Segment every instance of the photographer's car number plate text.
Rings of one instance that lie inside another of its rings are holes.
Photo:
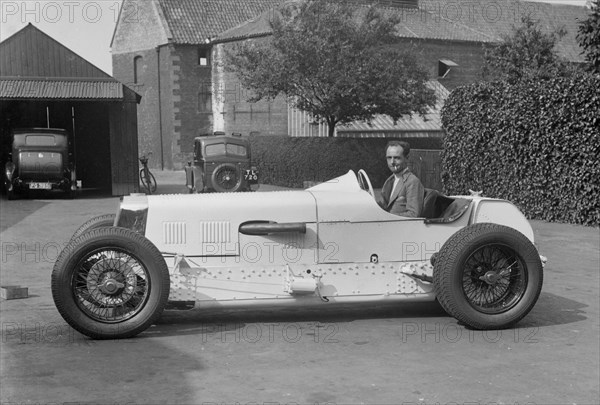
[[[46,190],[50,190],[51,188],[51,184],[49,183],[33,182],[29,184],[29,188],[31,189]]]

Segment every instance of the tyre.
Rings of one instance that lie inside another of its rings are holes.
[[[98,228],[114,226],[114,223],[116,216],[115,214],[103,214],[105,215],[100,215],[92,218],[87,221],[78,228],[74,233],[71,238],[72,240],[78,237],[89,230]]]
[[[152,194],[156,191],[157,187],[157,183],[155,178],[153,174],[149,171],[146,173],[144,169],[140,169],[140,179],[142,186],[147,190],[148,194]]]
[[[496,224],[482,223],[466,227],[455,234],[445,243],[435,259],[433,276],[435,293],[439,302],[446,312],[461,322],[475,329],[503,329],[511,326],[528,314],[535,304],[541,291],[543,280],[542,264],[537,250],[527,237],[512,228]]]
[[[156,247],[145,237],[127,229],[112,227],[105,227],[88,231],[71,241],[58,257],[53,270],[51,280],[52,295],[57,309],[66,322],[79,332],[95,339],[111,339],[132,337],[145,330],[158,319],[167,303],[170,285],[168,269],[163,257]]]
[[[223,163],[215,168],[211,177],[213,188],[218,192],[235,192],[241,189],[242,183],[242,176],[236,165],[229,163]]]

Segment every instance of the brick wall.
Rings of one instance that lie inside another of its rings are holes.
[[[213,49],[213,85],[214,99],[215,130],[223,130],[227,133],[236,132],[247,134],[254,132],[263,135],[288,135],[287,120],[288,111],[285,98],[281,96],[271,101],[262,100],[256,103],[250,103],[246,101],[250,95],[249,91],[242,87],[234,73],[227,72],[223,64],[224,53],[234,45],[230,43],[216,45]]]
[[[174,47],[172,66],[173,93],[172,97],[174,126],[173,131],[173,167],[180,170],[192,157],[193,151],[193,141],[195,137],[203,133],[209,133],[213,131],[213,120],[211,104],[211,65],[205,66],[199,65],[199,46],[178,45]]]
[[[158,78],[156,73],[157,69],[157,53],[155,49],[113,55],[112,59],[113,65],[113,76],[142,96],[141,102],[137,109],[138,113],[138,149],[140,154],[151,152],[153,155],[150,161],[152,167],[160,167],[160,158],[161,154],[159,124],[158,101]],[[141,57],[141,68],[138,72],[138,82],[134,82],[134,58]]]
[[[423,40],[403,40],[399,42],[399,46],[407,46],[416,45],[418,59],[422,65],[428,72],[431,79],[436,79],[450,90],[462,85],[472,83],[482,79],[481,74],[481,69],[483,65],[483,45],[480,43],[474,43],[453,41]],[[440,59],[448,59],[459,65],[456,67],[452,67],[445,78],[438,77],[438,68]]]

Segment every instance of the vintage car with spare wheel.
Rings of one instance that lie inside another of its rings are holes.
[[[189,193],[251,191],[253,185],[258,183],[258,170],[251,162],[251,151],[249,139],[236,132],[229,136],[222,132],[216,132],[212,134],[205,134],[195,138],[194,143],[193,161],[189,162],[184,168],[186,175],[186,185]]]
[[[64,129],[48,128],[26,128],[22,129],[14,129],[11,134],[12,145],[9,154],[9,158],[4,167],[4,186],[8,199],[13,199],[20,193],[26,194],[30,191],[46,191],[59,190],[64,192],[68,198],[74,197],[77,190],[77,183],[72,150],[68,132]]]

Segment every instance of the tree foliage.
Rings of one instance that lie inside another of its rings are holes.
[[[237,74],[243,86],[253,91],[254,95],[249,101],[253,102],[263,99],[272,99],[281,94],[285,95],[292,106],[309,113],[319,122],[326,122],[332,137],[336,125],[359,120],[369,121],[377,114],[386,114],[396,120],[405,114],[419,113],[424,114],[427,107],[435,104],[435,93],[425,85],[427,74],[418,64],[413,51],[400,49],[395,45],[395,27],[399,21],[399,16],[386,16],[374,6],[362,7],[350,2],[343,2],[332,0],[319,0],[299,3],[296,9],[281,8],[271,22],[272,36],[269,41],[256,41],[250,40],[236,46],[226,54],[226,63],[229,69]]]
[[[508,199],[517,205],[529,218],[598,226],[600,222],[600,161],[600,77],[584,72],[576,72],[572,76],[547,79],[530,76],[511,84],[506,81],[482,82],[455,89],[446,101],[442,113],[442,122],[446,132],[442,157],[444,190],[450,194],[460,194],[469,189],[482,190],[485,196]]]
[[[576,37],[581,47],[583,48],[586,59],[590,64],[591,70],[596,73],[600,73],[600,10],[599,1],[596,0],[590,3],[591,11],[588,18],[579,24],[578,33]]]
[[[548,33],[543,31],[538,22],[534,21],[529,15],[521,18],[521,25],[514,27],[511,34],[503,37],[503,42],[496,46],[486,49],[484,56],[484,75],[498,76],[502,79],[514,82],[524,77],[533,76],[551,77],[557,75],[562,75],[569,70],[568,66],[557,54],[554,49],[555,45],[567,32],[562,28]]]

